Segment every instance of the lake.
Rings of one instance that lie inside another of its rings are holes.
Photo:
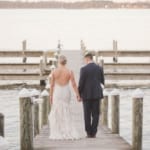
[[[97,10],[92,9],[84,10],[67,10],[63,9],[59,10],[51,9],[50,10],[46,9],[41,10],[35,9],[22,9],[24,10],[18,9],[5,9],[7,10],[2,9],[0,12],[0,49],[21,49],[22,45],[21,44],[22,40],[26,39],[28,42],[28,48],[31,49],[56,49],[58,40],[62,40],[63,48],[66,49],[80,49],[80,40],[83,39],[88,49],[112,49],[112,40],[118,40],[120,49],[150,49],[150,10],[138,10],[116,9],[107,10],[103,9]]]
[[[57,47],[58,40],[61,40],[63,45],[63,49],[80,49],[80,40],[84,40],[86,45],[88,49],[112,49],[112,40],[118,40],[120,50],[121,49],[137,49],[139,50],[150,49],[150,10],[128,10],[124,9],[112,10],[106,10],[102,9],[98,10],[91,9],[87,10],[56,10],[54,9],[50,10],[46,9],[42,10],[35,9],[35,10],[30,9],[16,10],[6,9],[8,10],[0,10],[0,50],[8,50],[6,49],[14,50],[22,48],[21,42],[25,39],[29,42],[27,44],[28,49],[40,49],[44,50],[51,49],[56,49]],[[6,129],[5,127],[6,138],[10,144],[10,150],[19,150],[19,102],[18,98],[19,88],[14,90],[0,90],[0,112],[4,113],[6,120]],[[132,104],[131,97],[133,90],[125,90],[121,89],[121,134],[125,139],[131,143],[131,128],[132,120],[131,116],[132,112]],[[143,140],[144,138],[143,147],[144,150],[149,150],[150,144],[150,120],[149,116],[150,112],[150,89],[144,89],[145,96],[144,99],[144,133]],[[14,62],[22,60],[11,59]],[[5,59],[1,59],[0,61],[8,61]]]

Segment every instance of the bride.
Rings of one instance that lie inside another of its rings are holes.
[[[65,56],[61,55],[58,60],[58,68],[53,71],[51,75],[51,80],[50,95],[51,111],[49,115],[49,120],[50,134],[49,138],[52,139],[60,140],[63,139],[78,139],[80,138],[78,133],[72,121],[72,118],[70,110],[71,93],[69,85],[70,80],[71,81],[73,89],[74,89],[76,96],[77,100],[80,101],[80,97],[77,86],[75,80],[73,72],[66,67],[67,60]]]

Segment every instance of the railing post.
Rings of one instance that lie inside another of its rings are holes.
[[[57,52],[54,53],[55,58],[54,63],[55,66],[58,67],[58,61],[57,61],[59,57],[59,53]]]
[[[95,60],[98,65],[98,52],[95,51]]]
[[[41,55],[40,60],[40,67],[39,65],[40,69],[40,76],[42,77],[44,73],[43,61],[43,57]]]
[[[99,64],[103,69],[104,67],[104,60],[102,56],[100,56]]]
[[[113,62],[117,63],[118,61],[118,42],[115,40],[113,40],[113,52],[114,50]]]
[[[111,92],[111,119],[112,129],[112,133],[117,134],[119,134],[120,130],[120,99],[119,90],[115,89]]]
[[[22,62],[25,63],[27,62],[27,58],[25,54],[27,41],[25,39],[22,43],[22,55],[23,59],[22,57]],[[26,69],[25,67],[23,71],[24,71],[25,73]]]
[[[140,89],[136,89],[138,90],[135,90],[132,97],[133,99],[133,106],[132,111],[133,109],[132,116],[133,114],[132,118],[133,116],[132,131],[132,146],[133,150],[142,150],[142,142],[143,126],[143,99],[144,95],[142,91]]]
[[[47,90],[44,90],[41,94],[43,100],[42,107],[42,126],[46,125],[48,122],[49,106],[50,105],[49,102],[50,104],[49,100],[49,92],[48,94]]]
[[[80,46],[84,57],[86,51],[86,47],[84,41],[82,39],[80,42]]]
[[[101,111],[101,123],[103,126],[107,126],[108,128],[108,93],[105,89],[104,91],[104,99],[102,100]]]
[[[4,138],[4,116],[1,112],[0,114],[0,136],[3,136]]]
[[[30,96],[30,92],[26,89],[25,88],[21,90],[19,94],[20,108],[20,138],[21,142],[20,142],[21,144],[20,149],[23,150],[33,150],[33,129],[32,112],[32,100]]]
[[[49,113],[51,108],[50,101],[50,97],[48,97],[48,102],[49,100],[48,107],[48,111]],[[50,86],[49,82],[46,86],[46,89],[49,94],[50,92]],[[49,81],[50,83],[50,80]]]
[[[42,119],[43,121],[42,115],[42,111],[43,107],[42,109],[43,99],[41,98],[38,99],[39,107],[39,130],[43,129],[42,128],[42,121],[43,123]]]

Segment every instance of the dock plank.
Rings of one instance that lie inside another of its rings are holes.
[[[35,150],[66,150],[64,149],[73,150],[86,150],[84,149],[91,150],[100,150],[98,149],[107,150],[130,150],[131,148],[131,146],[122,138],[119,135],[115,134],[111,134],[110,130],[108,129],[102,128],[104,127],[99,126],[99,131],[97,137],[98,138],[82,138],[79,140],[51,140],[48,138],[49,132],[48,126],[45,126],[42,130],[40,135],[39,135],[35,138],[34,147]]]

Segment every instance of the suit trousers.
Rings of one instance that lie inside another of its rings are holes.
[[[89,100],[83,100],[84,116],[85,125],[85,129],[87,133],[87,135],[94,136],[96,135],[99,122],[100,108],[100,102],[102,102],[98,99],[93,99]]]

